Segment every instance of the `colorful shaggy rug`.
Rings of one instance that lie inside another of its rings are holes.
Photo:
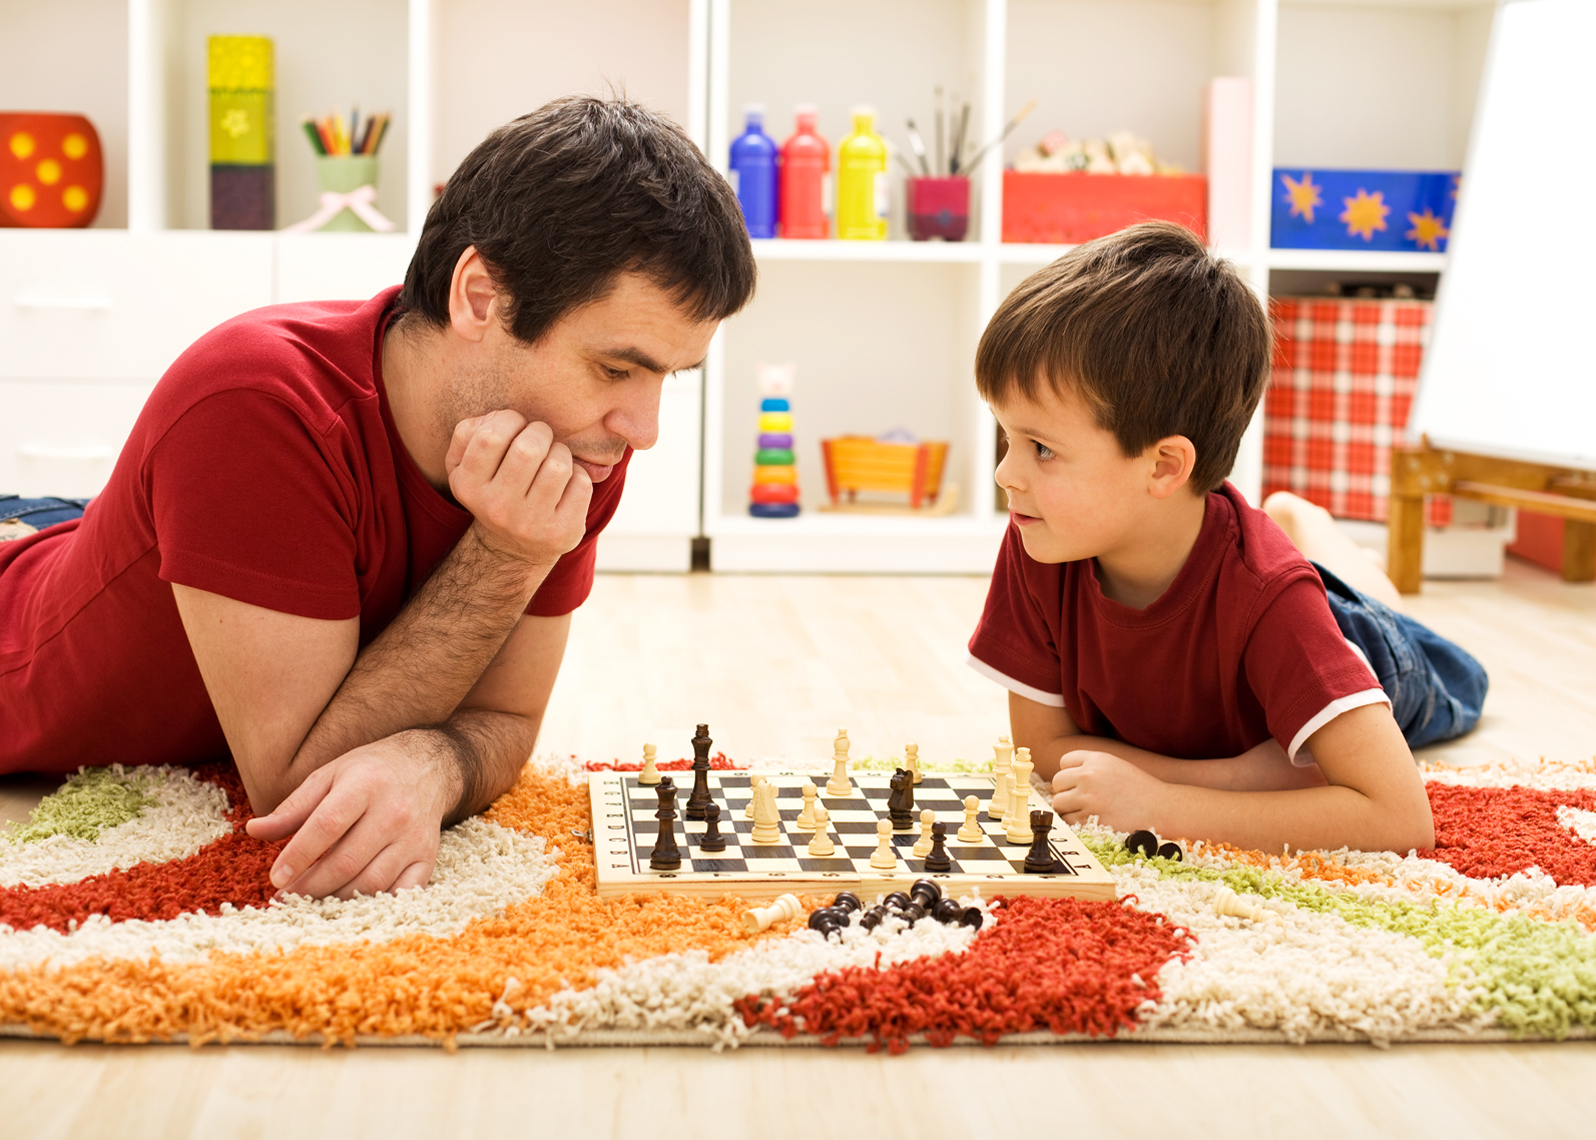
[[[231,767],[84,770],[0,839],[0,1032],[65,1040],[469,1044],[863,1044],[873,1049],[1113,1038],[1168,1041],[1487,1040],[1588,1036],[1596,1017],[1596,763],[1427,771],[1438,846],[1408,856],[1344,851],[1279,855],[1192,843],[1183,862],[1131,854],[1110,830],[1084,828],[1081,836],[1118,880],[1118,901],[975,899],[988,915],[980,931],[934,923],[853,925],[827,939],[796,920],[747,936],[738,899],[596,898],[584,773],[576,763],[539,762],[486,813],[444,833],[434,879],[423,889],[347,902],[275,897],[266,875],[279,847],[244,835],[249,806]]]

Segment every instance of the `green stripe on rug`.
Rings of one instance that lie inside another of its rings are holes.
[[[1596,1027],[1596,937],[1572,921],[1552,923],[1517,914],[1504,915],[1476,904],[1439,899],[1426,903],[1367,899],[1289,877],[1278,871],[1247,867],[1219,871],[1161,858],[1142,859],[1112,840],[1082,835],[1082,841],[1107,869],[1139,861],[1164,879],[1221,882],[1237,891],[1284,899],[1303,909],[1335,914],[1353,926],[1382,929],[1416,939],[1432,957],[1447,958],[1473,972],[1471,982],[1483,991],[1478,1007],[1496,1015],[1496,1025],[1515,1034],[1563,1037],[1575,1026]]]
[[[146,781],[116,768],[84,769],[68,779],[58,791],[45,798],[30,814],[28,822],[11,830],[7,838],[16,843],[33,843],[58,835],[94,842],[104,830],[138,818],[145,808],[156,805],[158,801],[144,791]]]

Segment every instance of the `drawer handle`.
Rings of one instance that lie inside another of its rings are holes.
[[[111,449],[103,446],[61,446],[42,444],[27,444],[19,447],[19,453],[23,458],[86,461],[103,460],[113,458],[114,454]]]
[[[114,306],[112,297],[91,295],[74,297],[54,296],[39,294],[19,294],[14,297],[14,303],[17,307],[25,309],[52,309],[98,311],[108,311]]]

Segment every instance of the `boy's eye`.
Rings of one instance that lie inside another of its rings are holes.
[[[1038,460],[1047,460],[1054,457],[1054,453],[1045,445],[1038,441],[1033,440],[1032,443],[1036,456]]]

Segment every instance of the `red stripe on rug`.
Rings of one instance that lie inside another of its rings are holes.
[[[1540,790],[1521,787],[1487,788],[1430,784],[1427,788],[1435,824],[1436,846],[1432,856],[1470,877],[1498,879],[1537,866],[1559,885],[1596,885],[1596,847],[1560,823],[1556,813],[1562,806],[1596,811],[1596,792],[1588,790]]]
[[[618,759],[609,762],[597,761],[588,761],[583,764],[583,770],[591,772],[639,772],[643,766],[641,762],[623,762]],[[724,771],[743,771],[746,767],[733,762],[722,752],[718,752],[709,761],[711,770]],[[693,761],[689,759],[680,759],[673,761],[656,762],[656,769],[662,771],[680,771],[691,770]]]
[[[790,1037],[802,1031],[820,1036],[824,1044],[835,1045],[843,1038],[870,1038],[872,1052],[884,1045],[894,1054],[907,1049],[909,1037],[922,1033],[933,1046],[949,1046],[961,1035],[994,1045],[1002,1035],[1044,1030],[1109,1036],[1135,1026],[1137,1007],[1162,996],[1153,979],[1166,962],[1189,955],[1190,934],[1159,915],[1135,910],[1121,902],[1088,902],[1072,899],[1018,898],[1004,901],[997,924],[980,933],[966,953],[917,959],[884,969],[855,967],[820,975],[785,1004],[757,994],[741,999],[738,1007],[748,1025],[766,1024]]]

